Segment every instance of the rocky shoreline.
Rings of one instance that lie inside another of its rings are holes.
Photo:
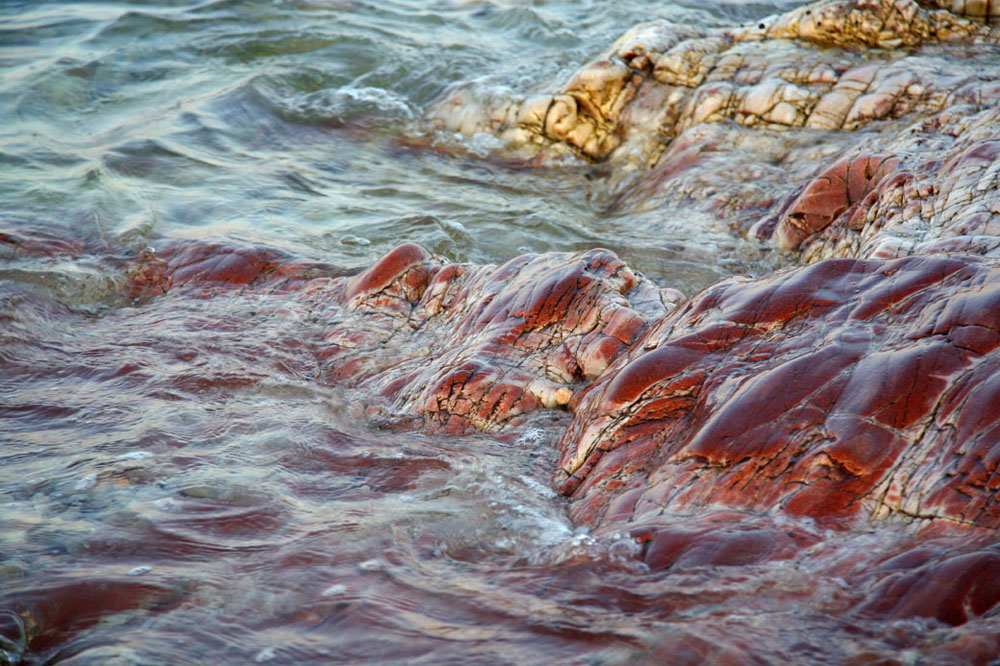
[[[431,111],[430,119],[444,129],[470,135],[483,131],[499,136],[512,151],[552,159],[568,153],[604,163],[609,182],[626,206],[638,200],[668,206],[671,201],[693,202],[738,233],[766,241],[794,254],[795,264],[836,257],[891,258],[939,251],[997,256],[996,192],[1000,82],[997,72],[998,10],[994,4],[962,4],[966,16],[912,1],[859,2],[832,0],[810,4],[746,27],[702,32],[660,21],[636,26],[601,56],[550,92],[506,99],[483,98],[472,86],[458,86]]]
[[[628,533],[650,574],[789,561],[817,583],[788,594],[825,598],[816,605],[854,628],[875,619],[932,618],[956,630],[930,645],[900,641],[930,663],[986,663],[1000,656],[1000,98],[1000,3],[954,2],[945,7],[906,0],[824,0],[740,29],[698,31],[661,22],[639,25],[553,92],[508,99],[479,99],[471,87],[457,87],[430,112],[430,121],[448,132],[495,134],[514,155],[531,155],[539,165],[569,155],[595,162],[624,205],[693,202],[714,219],[786,256],[788,266],[762,278],[730,278],[693,295],[655,285],[608,250],[524,255],[499,266],[452,263],[415,244],[403,244],[355,276],[268,250],[177,241],[118,264],[126,275],[123,298],[145,309],[171,297],[208,299],[235,293],[281,296],[265,305],[296,324],[294,344],[311,348],[320,382],[348,387],[365,397],[356,414],[379,428],[450,434],[484,432],[505,441],[531,430],[557,445],[560,461],[551,478],[575,523],[598,534]],[[650,650],[650,660],[669,655],[678,663],[752,663],[755,653],[677,633]],[[11,231],[0,236],[7,252],[73,256],[90,251],[76,240]],[[883,537],[863,552],[854,545],[871,532]],[[225,325],[254,335],[253,317]]]
[[[453,132],[495,132],[515,152],[554,156],[569,152],[602,162],[631,198],[703,197],[706,208],[734,229],[789,254],[796,265],[760,279],[730,278],[688,299],[675,290],[655,286],[604,249],[575,254],[525,255],[498,267],[448,263],[414,244],[400,246],[358,276],[300,280],[290,292],[295,310],[321,328],[316,345],[324,381],[357,387],[372,397],[366,413],[388,427],[450,433],[489,431],[502,437],[539,423],[558,444],[561,461],[553,483],[569,500],[574,521],[601,531],[626,530],[642,544],[641,559],[653,570],[752,564],[789,559],[861,592],[840,611],[847,617],[931,617],[966,630],[933,654],[983,661],[1000,652],[996,637],[1000,582],[1000,247],[1000,73],[977,68],[998,58],[997,5],[964,5],[965,16],[908,1],[818,2],[747,28],[702,34],[661,23],[638,26],[553,94],[480,104],[459,88],[431,112],[434,119]],[[133,296],[236,282],[261,290],[287,289],[289,275],[233,252],[193,256],[189,247],[133,266]],[[879,529],[897,535],[888,547],[857,555],[851,567],[830,553],[837,534]],[[812,518],[814,531],[782,524],[782,515]],[[708,172],[713,180],[708,192],[695,193]],[[536,415],[556,410],[547,423]]]

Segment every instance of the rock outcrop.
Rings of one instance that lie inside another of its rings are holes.
[[[292,310],[311,325],[322,380],[362,389],[383,414],[416,418],[423,429],[436,432],[501,431],[538,408],[569,409],[574,416],[561,438],[557,484],[572,500],[576,520],[596,526],[641,521],[666,513],[713,505],[810,516],[820,520],[860,514],[948,521],[992,530],[1000,527],[997,447],[1000,436],[1000,267],[988,260],[934,255],[886,261],[838,259],[786,270],[764,279],[733,278],[705,290],[680,307],[681,293],[648,283],[608,251],[521,256],[499,267],[444,263],[417,245],[404,244],[355,277],[305,277],[309,267],[288,263],[280,270],[258,254],[206,248],[194,262],[195,247],[166,248],[154,261],[148,255],[132,271],[134,287],[160,294],[169,289],[217,288],[226,283],[265,291],[288,290]]]
[[[426,429],[441,432],[498,431],[518,416],[540,408],[563,408],[572,398],[572,387],[598,377],[653,322],[675,309],[684,296],[679,291],[658,288],[604,249],[575,254],[524,255],[498,267],[447,263],[414,244],[403,244],[355,277],[308,277],[319,267],[287,261],[272,253],[213,246],[177,245],[146,254],[129,268],[131,297],[142,300],[172,291],[204,291],[236,286],[246,289],[289,292],[297,316],[313,322],[322,380],[364,389],[392,416],[409,415],[421,418]]]
[[[405,243],[354,277],[264,251],[170,243],[139,258],[129,269],[131,296],[155,309],[158,299],[225,297],[226,291],[267,296],[275,311],[261,317],[296,322],[295,344],[313,349],[320,381],[350,387],[376,426],[441,433],[489,432],[508,442],[529,431],[555,443],[560,455],[554,486],[569,499],[572,519],[599,536],[625,533],[639,545],[634,556],[652,571],[759,566],[785,561],[808,572],[809,581],[841,581],[845,591],[819,603],[824,612],[855,621],[922,617],[965,628],[954,644],[926,647],[968,657],[995,630],[994,610],[999,602],[997,532],[1000,522],[1000,268],[993,259],[939,255],[883,260],[834,259],[784,270],[762,279],[730,278],[683,302],[679,293],[653,285],[607,251],[520,256],[499,267],[448,263],[416,245]],[[655,655],[691,649],[703,659],[715,654],[711,648],[683,635],[658,647]],[[855,553],[852,543],[874,529],[885,534],[870,552]],[[251,318],[243,323],[248,335],[259,334]]]
[[[664,22],[642,24],[629,31],[598,59],[583,67],[555,93],[482,104],[461,87],[438,105],[431,116],[449,130],[467,133],[490,131],[516,145],[563,146],[594,160],[606,159],[618,148],[642,141],[647,160],[687,129],[702,123],[732,120],[743,126],[776,129],[803,127],[816,130],[857,129],[877,120],[942,109],[952,94],[977,70],[972,62],[967,70],[944,68],[934,53],[975,52],[977,44],[997,42],[1000,33],[979,22],[946,11],[926,9],[912,0],[826,0],[745,27],[702,32]]]
[[[887,261],[829,260],[756,281],[730,280],[703,291],[674,316],[662,319],[576,401],[574,421],[561,440],[563,490],[577,500],[572,512],[584,522],[632,521],[666,512],[719,504],[823,518],[861,512],[874,518],[894,513],[925,519],[943,519],[994,529],[1000,527],[995,457],[1000,451],[1000,268],[990,263],[934,256]]]
[[[519,256],[498,267],[450,263],[413,244],[403,244],[354,277],[263,251],[175,243],[137,258],[128,269],[129,297],[143,301],[178,292],[205,298],[229,289],[285,295],[283,308],[303,326],[302,342],[314,350],[320,381],[355,388],[380,426],[448,433],[486,432],[509,439],[525,428],[541,428],[560,451],[553,484],[569,501],[571,517],[597,535],[626,533],[637,545],[636,558],[652,572],[792,563],[813,586],[790,593],[816,596],[817,612],[863,626],[868,620],[922,617],[965,629],[921,648],[930,659],[986,663],[1000,651],[995,639],[1000,581],[1000,102],[999,58],[996,3],[949,3],[943,8],[905,0],[818,2],[748,27],[702,32],[658,22],[637,27],[553,94],[481,103],[469,89],[454,90],[430,115],[451,131],[495,133],[517,149],[605,162],[623,201],[697,201],[742,234],[786,252],[790,265],[766,277],[728,279],[686,299],[676,290],[656,286],[608,251]],[[649,658],[749,660],[755,646],[717,648],[710,640],[683,633],[665,637]],[[853,547],[872,529],[889,535],[869,552]],[[832,593],[814,581],[840,581]]]
[[[466,134],[493,132],[513,149],[547,155],[572,154],[607,163],[611,174],[606,185],[625,208],[634,202],[697,204],[743,234],[768,240],[805,263],[831,257],[887,258],[942,250],[997,255],[997,125],[1000,119],[1000,31],[992,21],[1000,11],[993,3],[956,3],[943,9],[905,0],[826,0],[744,27],[702,32],[660,21],[637,26],[552,93],[506,99],[485,98],[472,87],[457,87],[431,111],[431,119],[443,128]]]

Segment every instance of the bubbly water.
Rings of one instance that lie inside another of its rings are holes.
[[[305,0],[138,0],[134,2],[1,2],[0,7],[0,233],[27,231],[78,238],[91,249],[74,257],[0,247],[0,663],[146,664],[343,663],[627,663],[676,633],[739,644],[751,633],[764,641],[753,647],[774,661],[795,661],[780,645],[820,662],[832,635],[821,603],[837,607],[846,592],[785,564],[666,575],[644,570],[625,534],[589,534],[570,523],[548,480],[556,459],[546,422],[515,437],[441,437],[381,431],[356,412],[350,392],[318,383],[307,352],[295,346],[295,320],[264,316],[251,335],[230,324],[266,303],[264,295],[201,300],[166,297],[151,308],[121,302],[121,271],[103,259],[176,238],[264,246],[352,270],[365,265],[401,241],[413,241],[455,261],[498,262],[524,252],[608,247],[657,282],[692,292],[727,275],[758,270],[759,250],[718,228],[685,229],[683,210],[644,210],[640,202],[609,198],[593,165],[568,162],[544,171],[500,157],[489,137],[464,139],[435,132],[422,120],[429,105],[458,81],[523,92],[565,77],[638,21],[661,18],[702,26],[727,25],[782,11],[786,5],[726,1]],[[874,638],[855,628],[839,637],[841,651]],[[897,637],[929,630],[918,622],[893,629]],[[728,617],[725,636],[710,629],[719,615]],[[822,607],[789,604],[798,593]]]

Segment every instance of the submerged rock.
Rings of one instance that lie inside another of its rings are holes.
[[[428,430],[450,432],[498,430],[516,417],[539,408],[563,408],[570,402],[574,386],[602,375],[609,363],[634,343],[649,323],[674,310],[684,297],[679,291],[656,287],[605,249],[573,254],[524,255],[497,267],[447,263],[414,244],[403,244],[354,277],[309,277],[315,266],[278,261],[277,255],[234,248],[188,245],[168,246],[155,255],[146,254],[129,269],[132,296],[217,289],[224,285],[268,291],[292,291],[296,310],[318,324],[315,343],[322,379],[362,389],[379,398],[389,415],[417,415]]]
[[[572,500],[576,521],[599,526],[716,504],[824,519],[859,514],[945,520],[994,530],[1000,526],[994,477],[1000,432],[1000,269],[995,260],[938,254],[892,260],[832,259],[759,279],[733,278],[702,291],[683,305],[681,293],[653,285],[606,250],[521,256],[497,267],[447,263],[414,244],[404,244],[355,277],[309,277],[318,268],[265,253],[212,246],[170,246],[132,267],[132,289],[210,294],[223,287],[287,293],[295,312],[308,322],[322,380],[362,389],[385,414],[418,418],[424,429],[443,432],[494,431],[518,425],[518,417],[540,408],[572,410],[573,418],[561,438],[557,484]]]
[[[830,259],[756,279],[732,277],[684,301],[676,291],[654,286],[606,250],[521,256],[499,267],[446,263],[415,244],[403,244],[355,276],[314,275],[321,267],[231,248],[184,244],[143,256],[131,270],[157,298],[223,296],[222,288],[275,296],[316,356],[321,381],[355,387],[381,425],[449,433],[488,431],[503,439],[517,436],[530,413],[540,409],[569,410],[563,418],[530,422],[530,429],[544,428],[561,453],[554,484],[569,500],[572,520],[599,535],[626,534],[640,546],[632,556],[653,572],[791,566],[811,581],[840,581],[819,606],[852,621],[922,618],[968,627],[954,645],[929,644],[924,651],[996,654],[987,639],[1000,598],[996,579],[1000,437],[1000,269],[995,259],[939,254],[890,260]],[[880,529],[878,546],[859,554],[848,544]],[[654,655],[688,646],[688,636],[654,649]],[[159,282],[150,285],[148,265],[156,265]]]
[[[910,0],[822,0],[744,27],[699,31],[661,21],[639,25],[549,95],[481,101],[459,86],[431,111],[431,119],[453,132],[493,132],[515,149],[549,154],[572,153],[606,164],[621,202],[659,203],[669,215],[672,201],[697,202],[742,234],[771,243],[803,266],[757,280],[732,279],[711,287],[651,325],[601,376],[574,395],[574,419],[562,437],[558,486],[573,499],[573,517],[592,526],[654,520],[657,516],[719,505],[804,515],[822,520],[852,515],[947,521],[994,530],[1000,527],[992,480],[1000,438],[998,263],[1000,239],[1000,37],[990,3],[919,4]]]
[[[918,618],[955,628],[945,641],[919,628],[899,640],[935,660],[982,662],[997,657],[1000,545],[1000,76],[982,63],[1000,63],[993,5],[968,3],[939,8],[904,0],[825,0],[743,28],[702,32],[660,22],[639,26],[550,95],[483,102],[472,88],[458,88],[432,110],[431,119],[454,132],[493,132],[517,150],[606,162],[606,184],[622,201],[669,207],[674,201],[694,202],[742,234],[784,251],[792,265],[764,277],[727,279],[687,299],[678,291],[654,285],[607,250],[520,256],[498,267],[451,263],[414,244],[402,244],[356,276],[260,250],[175,243],[130,264],[128,294],[139,303],[174,294],[205,297],[231,290],[280,296],[288,316],[303,325],[299,343],[312,347],[319,381],[353,388],[378,426],[454,434],[481,431],[511,442],[526,428],[542,428],[561,456],[553,480],[576,524],[612,538],[623,533],[637,548],[627,556],[653,574],[737,569],[781,594],[812,598],[816,612],[856,626]],[[697,664],[709,658],[750,662],[761,653],[751,642],[713,640],[712,626],[674,633],[635,658]],[[713,590],[720,602],[741,592]],[[839,657],[865,660],[845,646]],[[648,611],[655,602],[628,600]],[[866,548],[866,533],[882,535]]]

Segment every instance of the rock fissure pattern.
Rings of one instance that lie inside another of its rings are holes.
[[[752,26],[704,34],[665,22],[642,24],[627,33],[601,58],[584,67],[554,95],[514,100],[483,109],[461,89],[440,104],[433,117],[449,128],[461,132],[492,131],[515,143],[564,144],[593,159],[606,159],[633,129],[659,134],[651,138],[673,137],[694,124],[729,119],[748,126],[803,126],[815,129],[855,129],[875,120],[940,108],[956,84],[972,78],[966,73],[948,74],[945,64],[932,58],[908,57],[892,49],[947,44],[970,45],[997,41],[996,29],[946,11],[925,9],[911,0],[839,1],[812,4]],[[880,49],[879,55],[872,59],[870,49]]]
[[[516,145],[548,153],[571,149],[632,177],[624,197],[666,206],[677,197],[697,198],[741,233],[774,245],[797,263],[762,278],[729,278],[687,299],[675,290],[657,287],[606,250],[520,256],[498,267],[450,263],[413,244],[403,244],[354,277],[264,251],[178,244],[142,255],[129,269],[129,295],[141,303],[180,294],[207,297],[232,289],[278,297],[282,309],[304,323],[321,381],[355,388],[380,425],[445,433],[491,432],[502,438],[541,422],[560,452],[553,483],[568,500],[572,519],[599,534],[625,532],[639,543],[638,557],[652,570],[762,565],[786,560],[823,580],[851,581],[830,608],[862,626],[868,618],[927,617],[973,628],[939,649],[942,657],[1000,653],[993,640],[1000,585],[1000,240],[1000,77],[979,65],[998,62],[997,3],[945,2],[943,9],[910,1],[819,2],[745,28],[703,33],[661,22],[638,26],[551,96],[477,104],[465,89],[456,91],[431,114],[453,130],[494,132]],[[844,560],[830,533],[877,528],[895,535],[890,545]],[[21,251],[74,244],[0,237]]]
[[[957,3],[941,9],[907,0],[838,0],[814,3],[750,26],[703,33],[662,21],[637,26],[550,95],[499,100],[470,87],[458,87],[436,106],[430,117],[441,127],[462,133],[491,132],[515,149],[555,155],[568,151],[615,166],[607,185],[626,206],[632,201],[696,202],[743,234],[766,239],[807,262],[833,257],[894,257],[940,251],[997,254],[996,126],[1000,101],[1000,31],[995,3]]]
[[[577,521],[598,526],[625,520],[650,520],[666,512],[721,505],[825,519],[857,514],[918,516],[991,529],[1000,527],[996,494],[1000,487],[1000,351],[1000,268],[989,260],[936,255],[889,260],[828,260],[756,280],[734,277],[704,291],[680,307],[681,294],[651,285],[606,251],[520,257],[500,267],[447,264],[415,245],[403,245],[357,276],[307,278],[311,267],[293,264],[276,271],[276,259],[243,252],[216,253],[192,264],[190,247],[145,257],[133,272],[133,287],[155,292],[229,283],[286,291],[317,326],[316,346],[323,379],[361,388],[380,396],[382,411],[418,417],[426,430],[456,433],[514,427],[520,418],[539,408],[569,409],[573,415],[558,445],[562,455],[556,483],[574,501],[572,512]]]

